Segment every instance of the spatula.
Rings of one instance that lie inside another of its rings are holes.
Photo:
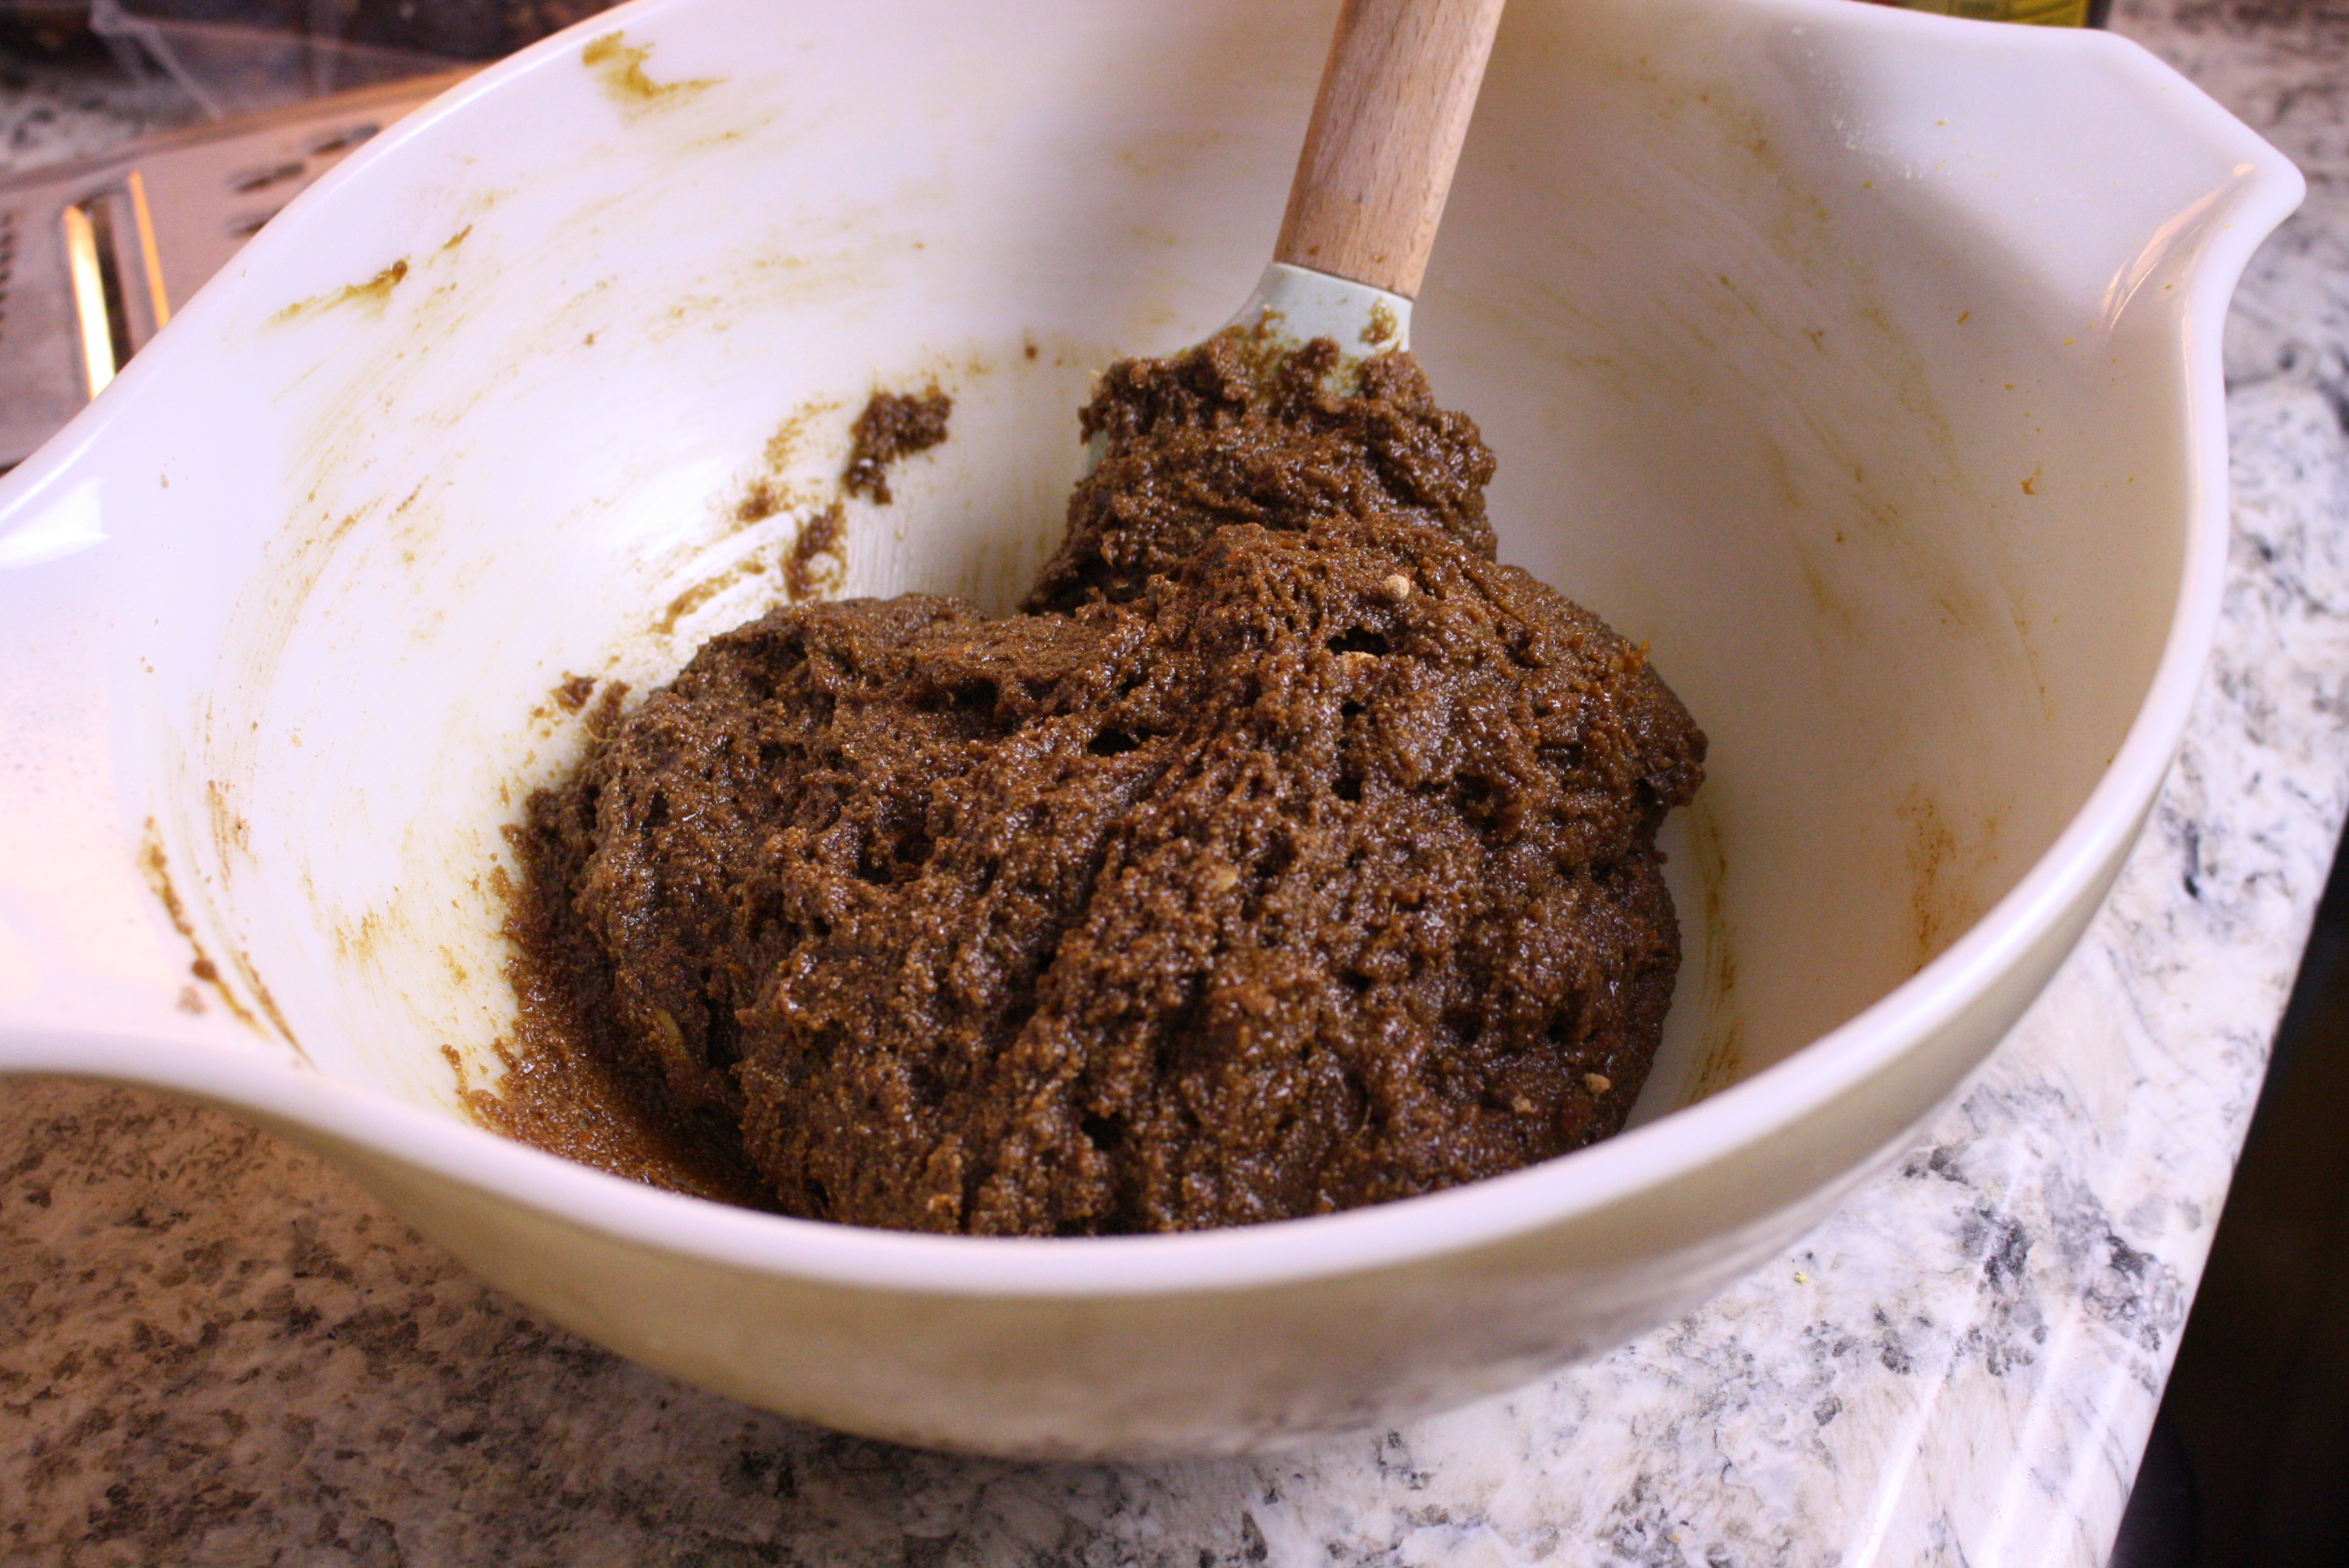
[[[1502,9],[1503,0],[1346,0],[1337,26],[1270,265],[1230,326],[1253,329],[1278,346],[1328,337],[1340,347],[1341,378],[1371,354],[1408,346],[1411,316]]]

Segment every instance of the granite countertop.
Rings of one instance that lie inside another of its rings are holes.
[[[1692,1315],[1587,1367],[1451,1417],[1277,1458],[1141,1467],[1029,1466],[924,1454],[819,1431],[680,1385],[545,1326],[460,1271],[324,1164],[233,1121],[140,1091],[16,1080],[0,1108],[0,1563],[1567,1563],[1663,1565],[2102,1564],[2154,1415],[2349,799],[2349,22],[2330,10],[2232,0],[2120,0],[2115,25],[2183,69],[2303,166],[2310,201],[2251,264],[2227,340],[2236,530],[2220,643],[2182,755],[2117,889],[2081,946],[1966,1098],[1905,1163],[1868,1185],[1804,1243]],[[153,103],[88,103],[22,75],[0,87],[0,139],[14,167],[97,150],[109,130],[164,117]]]

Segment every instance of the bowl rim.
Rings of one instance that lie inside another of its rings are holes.
[[[1263,1288],[1419,1264],[1557,1225],[1673,1181],[1781,1131],[1854,1088],[1962,1013],[2050,935],[2118,863],[2152,803],[2183,734],[2218,626],[2230,522],[2220,338],[2230,298],[2252,252],[2302,199],[2300,171],[2199,89],[2136,43],[2100,32],[1977,23],[1836,0],[1736,0],[1785,27],[1928,33],[1945,44],[2068,58],[2130,80],[2146,106],[2237,159],[2226,218],[2192,267],[2181,312],[2188,531],[2174,612],[2153,676],[2118,749],[2078,810],[2020,880],[1952,945],[1850,1019],[1708,1099],[1563,1157],[1451,1189],[1333,1214],[1185,1233],[1077,1238],[967,1237],[887,1231],[776,1215],[653,1188],[516,1142],[474,1124],[246,1049],[127,1033],[36,1027],[8,1042],[0,1069],[147,1082],[264,1118],[300,1142],[410,1165],[516,1202],[572,1228],[755,1274],[932,1296],[1019,1298],[1115,1297]],[[502,94],[591,38],[704,0],[637,0],[556,34],[464,81],[370,141],[305,192],[253,243],[290,247],[345,187],[443,120]],[[94,405],[14,478],[32,486],[60,477],[167,356],[144,355],[126,366],[112,397]]]

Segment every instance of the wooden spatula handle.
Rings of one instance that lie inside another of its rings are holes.
[[[1418,292],[1504,0],[1345,0],[1274,253],[1276,259],[1412,297]]]

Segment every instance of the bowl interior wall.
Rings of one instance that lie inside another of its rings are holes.
[[[909,5],[796,9],[787,28],[739,3],[630,12],[623,56],[547,55],[523,79],[438,120],[339,193],[335,242],[305,247],[300,211],[248,253],[275,292],[186,322],[241,366],[158,441],[156,498],[206,531],[137,530],[142,604],[119,656],[154,668],[126,726],[194,919],[254,975],[318,1067],[427,1105],[454,1105],[460,1061],[480,1082],[512,1011],[500,970],[502,826],[576,753],[579,723],[549,696],[571,674],[644,686],[772,597],[798,529],[831,503],[848,420],[871,389],[938,383],[957,397],[953,439],[905,469],[893,507],[848,507],[844,591],[959,590],[1004,609],[1057,535],[1087,379],[1116,352],[1169,350],[1212,329],[1246,294],[1275,230],[1329,21],[1318,9],[1033,4],[975,17]],[[1671,839],[1690,962],[1646,1117],[1737,1081],[1858,1012],[1954,940],[2014,883],[2083,802],[2137,707],[2172,609],[2187,511],[2172,322],[2143,290],[2112,309],[2095,265],[2069,284],[1982,242],[1964,191],[1918,163],[1935,127],[1848,120],[1920,60],[1820,61],[1771,22],[1696,30],[1672,4],[1513,5],[1417,324],[1444,399],[1475,414],[1502,460],[1492,505],[1505,552],[1640,639],[1713,737],[1712,782]],[[2081,326],[2061,348],[2045,323],[2069,310]]]

